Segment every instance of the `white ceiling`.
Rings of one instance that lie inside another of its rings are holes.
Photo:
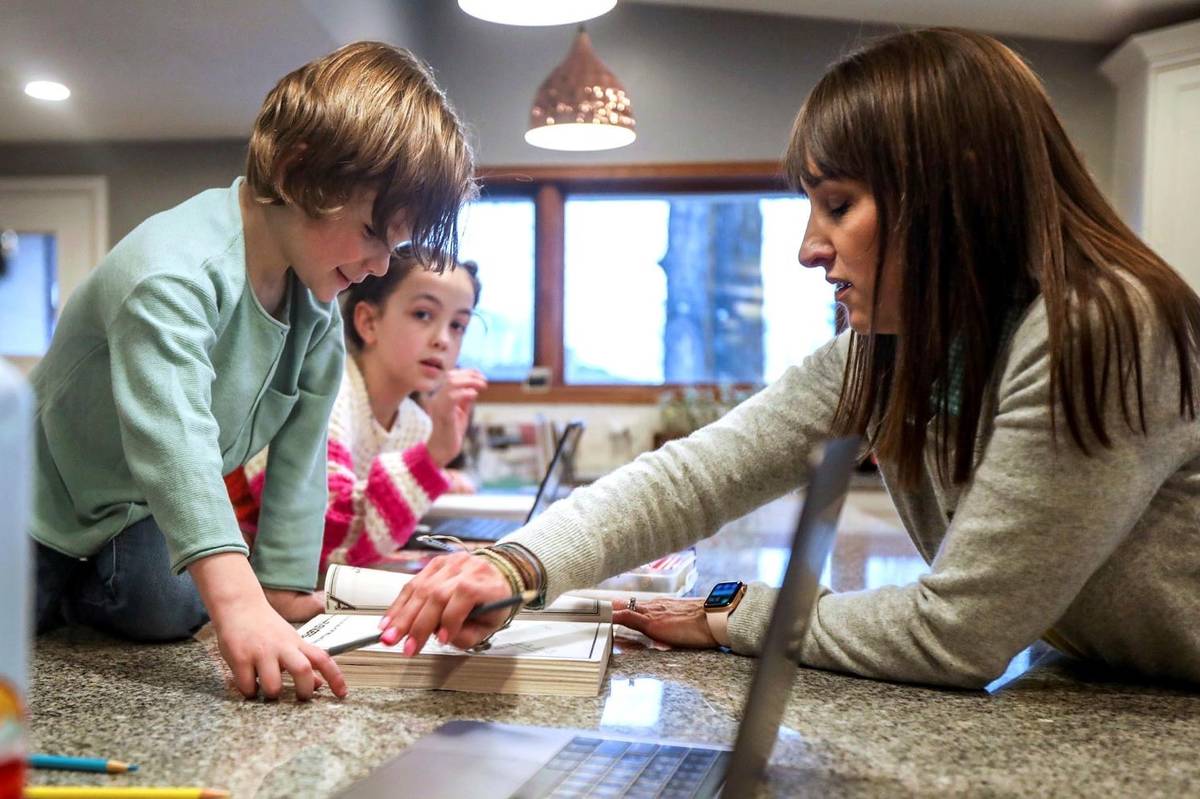
[[[0,140],[29,141],[52,139],[179,139],[246,135],[264,95],[280,76],[338,44],[325,28],[297,0],[3,0],[0,4]],[[22,94],[25,82],[41,78],[57,80],[69,86],[74,95],[62,104],[35,101]]]
[[[282,74],[346,41],[367,36],[404,43],[423,15],[421,3],[455,0],[1,0],[0,5],[0,141],[195,139],[245,136],[264,94]],[[908,24],[957,24],[995,32],[1115,43],[1130,32],[1200,15],[1200,0],[622,0],[634,2]],[[26,81],[41,78],[61,80],[73,89],[73,97],[60,105],[31,100],[21,92]]]
[[[1200,14],[1200,4],[1194,0],[634,0],[638,3],[791,15],[890,24],[959,26],[1000,34],[1114,44],[1133,33],[1194,18]]]

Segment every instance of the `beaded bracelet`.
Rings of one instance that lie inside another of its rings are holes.
[[[507,549],[501,545],[496,545],[489,548],[494,553],[501,556],[515,568],[520,574],[522,581],[522,586],[523,590],[536,589],[537,585],[537,577],[536,573],[530,564],[522,558]]]
[[[503,542],[495,545],[491,548],[511,559],[522,573],[526,587],[538,591],[538,597],[534,602],[530,603],[530,607],[539,609],[544,606],[546,590],[546,577],[544,568],[540,560],[530,551],[526,547],[514,542]]]
[[[521,580],[521,576],[517,569],[503,556],[491,551],[486,548],[474,551],[473,555],[483,557],[495,566],[509,583],[512,593],[516,594],[525,590]],[[512,606],[508,616],[503,624],[476,645],[478,647],[487,643],[495,633],[508,627],[521,609],[521,605],[517,604]]]

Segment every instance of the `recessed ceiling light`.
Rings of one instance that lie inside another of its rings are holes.
[[[71,91],[64,85],[57,82],[40,80],[27,83],[24,90],[27,95],[36,99],[51,101],[61,101],[70,97]]]
[[[556,25],[584,21],[604,14],[616,5],[617,0],[459,0],[459,5],[462,10],[471,15],[487,21],[515,25],[535,26]]]

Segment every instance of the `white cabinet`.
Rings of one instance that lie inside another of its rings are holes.
[[[1117,87],[1117,120],[1115,142],[1114,199],[1125,220],[1166,260],[1180,272],[1194,289],[1200,292],[1200,20],[1133,36],[1104,61],[1100,70]]]

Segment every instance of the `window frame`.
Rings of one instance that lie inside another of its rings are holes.
[[[534,366],[548,367],[551,381],[547,390],[528,391],[520,381],[493,381],[480,399],[485,402],[514,403],[611,403],[656,404],[664,392],[686,388],[715,390],[715,383],[635,385],[623,384],[569,385],[564,380],[565,205],[571,194],[706,193],[727,191],[788,192],[779,161],[724,162],[595,166],[529,166],[483,167],[477,170],[482,198],[527,197],[534,201]],[[736,388],[747,389],[753,386],[738,384]]]

